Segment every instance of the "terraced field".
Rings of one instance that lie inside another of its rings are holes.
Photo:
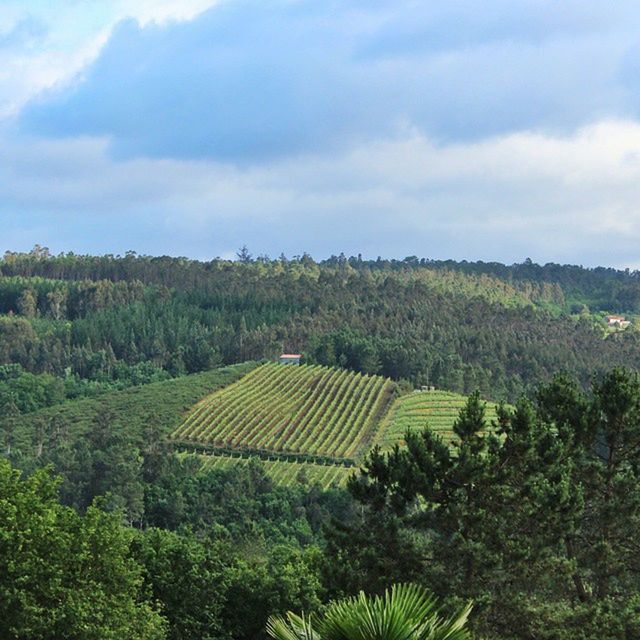
[[[319,366],[286,366],[270,362],[255,368],[238,380],[207,395],[193,406],[171,437],[185,455],[197,455],[203,470],[247,464],[252,457],[260,458],[266,473],[278,485],[294,484],[302,479],[325,487],[343,485],[373,444],[378,444],[385,450],[402,441],[407,430],[420,430],[428,426],[448,441],[454,440],[453,425],[467,400],[466,396],[444,391],[422,391],[395,398],[395,384],[384,378]],[[486,402],[487,426],[496,418],[496,404]]]
[[[259,459],[267,475],[277,486],[286,486],[301,482],[307,482],[311,484],[318,484],[325,489],[334,486],[344,486],[349,475],[355,471],[356,467],[346,467],[341,465],[317,464],[306,462],[290,462],[278,460]],[[202,470],[215,469],[225,469],[238,465],[245,465],[249,463],[250,457],[234,457],[212,454],[214,455],[197,455],[202,464]]]
[[[392,401],[395,385],[389,379],[320,366],[286,366],[270,362],[255,369],[238,381],[206,397],[196,404],[172,437],[178,443],[204,446],[211,451],[238,449],[264,456],[272,453],[314,456],[316,462],[359,459],[370,447],[377,434],[380,421],[386,413]]]
[[[394,444],[401,443],[407,430],[422,430],[427,426],[440,434],[445,441],[453,440],[455,436],[452,429],[460,411],[467,401],[467,397],[451,392],[438,390],[415,392],[398,398],[393,404],[383,423],[376,442],[383,450],[390,449]],[[487,402],[485,414],[488,427],[496,417],[496,407],[494,403]]]

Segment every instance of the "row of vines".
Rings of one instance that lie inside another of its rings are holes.
[[[282,486],[288,486],[298,483],[319,484],[324,490],[333,486],[344,486],[349,475],[354,470],[337,465],[322,465],[306,463],[266,460],[260,460],[266,474],[275,485]],[[219,469],[227,469],[236,465],[247,465],[252,458],[246,457],[237,457],[214,455],[198,455],[202,470]]]
[[[173,435],[176,441],[197,443],[215,448],[225,448],[305,454],[354,459],[366,451],[374,439],[378,425],[393,397],[394,383],[384,378],[320,366],[287,366],[270,363],[257,368],[237,382],[208,396],[198,403]]]
[[[395,445],[403,442],[404,435],[409,431],[421,430],[427,427],[436,432],[446,441],[450,441],[454,439],[453,425],[467,400],[466,396],[450,392],[437,390],[431,391],[415,392],[401,397],[396,400],[384,420],[377,443],[384,449],[388,449]],[[486,424],[489,428],[492,422],[497,419],[495,403],[486,402],[485,407]]]

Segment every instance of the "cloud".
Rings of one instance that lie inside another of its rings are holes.
[[[640,10],[626,0],[611,7],[595,0],[569,0],[560,6],[537,0],[514,4],[505,0],[489,0],[479,11],[477,3],[465,0],[443,3],[391,0],[340,2],[336,0],[279,0],[268,4],[257,0],[228,0],[186,21],[141,26],[131,19],[118,24],[100,54],[71,87],[43,95],[22,112],[23,131],[53,137],[93,136],[108,137],[114,157],[206,158],[243,164],[312,153],[330,153],[381,138],[403,137],[407,129],[416,129],[431,139],[443,142],[480,139],[526,129],[562,133],[604,118],[633,117],[638,102],[621,75],[621,65],[637,43]]]
[[[18,20],[7,32],[0,32],[0,50],[20,48],[31,48],[35,45],[43,40],[47,32],[46,24],[32,16],[28,15]]]
[[[0,149],[0,216],[9,232],[2,236],[7,248],[26,248],[35,243],[48,244],[54,250],[168,253],[206,258],[230,253],[246,242],[254,253],[296,254],[308,251],[320,257],[341,251],[373,257],[416,255],[441,258],[521,260],[528,255],[535,260],[623,266],[636,265],[640,231],[640,124],[628,121],[611,121],[585,127],[566,137],[534,133],[514,133],[478,141],[435,144],[416,129],[397,139],[364,143],[330,157],[312,156],[241,168],[205,160],[132,159],[116,161],[109,157],[107,139],[84,138],[71,141],[5,140]]]
[[[201,11],[215,4],[216,0],[183,0],[179,3],[169,0],[59,0],[52,2],[37,0],[3,0],[0,4],[0,119],[15,116],[27,101],[44,90],[55,88],[59,90],[65,87],[92,62],[108,39],[113,26],[122,20],[131,17],[142,25],[174,23],[178,20],[190,20]]]
[[[18,9],[0,24],[8,46],[0,50],[0,113],[19,114],[0,123],[0,217],[5,248],[26,249],[38,242],[58,251],[177,253],[202,258],[231,254],[245,242],[254,253],[362,253],[369,257],[417,255],[442,258],[556,261],[636,267],[640,240],[640,125],[637,121],[640,75],[637,59],[640,10],[627,0],[608,6],[598,0],[567,0],[560,5],[540,0],[490,0],[481,6],[470,0],[419,2],[407,0],[273,0],[222,0],[211,8],[212,1],[128,0],[68,2],[63,17],[36,14],[47,31],[21,25]]]

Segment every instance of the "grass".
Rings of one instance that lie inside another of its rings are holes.
[[[152,424],[160,434],[166,436],[182,422],[187,411],[204,396],[239,379],[258,366],[254,361],[215,369],[205,372],[103,394],[94,398],[74,400],[40,410],[20,417],[16,432],[16,449],[32,447],[32,435],[37,424],[47,423],[58,416],[64,423],[73,439],[86,432],[98,415],[107,413],[114,422],[123,426],[137,438],[141,439],[146,427]]]
[[[376,443],[384,450],[390,449],[393,445],[404,442],[404,437],[407,431],[421,430],[427,427],[439,433],[445,441],[451,441],[455,438],[453,427],[460,411],[467,401],[467,397],[456,393],[438,390],[434,391],[418,391],[397,398],[383,421]],[[488,427],[496,417],[496,407],[494,403],[487,402],[485,415]]]
[[[267,475],[277,486],[289,486],[296,483],[319,484],[324,490],[333,486],[338,487],[344,486],[349,475],[354,469],[339,465],[317,464],[306,462],[290,462],[277,460],[259,459]],[[201,470],[216,469],[226,469],[232,466],[248,464],[252,457],[233,457],[214,454],[210,455],[196,455],[201,464]],[[181,454],[190,456],[195,454]]]

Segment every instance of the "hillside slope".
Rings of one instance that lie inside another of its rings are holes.
[[[222,364],[271,358],[288,349],[304,353],[307,362],[358,371],[467,394],[479,388],[483,396],[512,401],[561,370],[572,371],[585,386],[593,374],[615,365],[640,368],[640,323],[635,314],[640,313],[640,274],[605,270],[586,270],[575,267],[522,265],[513,267],[462,263],[434,263],[413,258],[395,261],[336,258],[317,264],[308,255],[293,259],[207,262],[129,255],[123,258],[66,255],[55,257],[40,249],[29,254],[8,254],[0,263],[0,364],[19,364],[27,372],[54,376],[105,385],[135,384],[141,374],[155,376],[194,373]],[[626,314],[633,324],[625,331],[607,334],[604,316],[614,311]]]
[[[135,442],[141,442],[146,429],[153,428],[157,438],[169,437],[185,455],[196,455],[203,469],[220,469],[246,464],[251,457],[259,457],[266,473],[276,484],[287,485],[299,482],[317,483],[324,487],[342,485],[375,443],[385,450],[402,441],[407,429],[421,429],[428,426],[450,441],[452,426],[466,400],[466,396],[444,391],[417,392],[397,397],[397,386],[387,379],[316,365],[289,366],[248,362],[162,382],[104,394],[95,398],[70,401],[20,417],[14,437],[14,450],[31,457],[38,446],[37,433],[51,424],[61,424],[73,441],[79,438],[102,417],[125,429]],[[487,419],[489,423],[495,416],[495,405],[487,402]]]
[[[305,366],[294,367],[271,363],[257,368],[237,382],[201,400],[193,409],[182,424],[172,435],[175,442],[198,444],[219,451],[237,449],[262,455],[274,455],[313,456],[317,458],[355,460],[366,451],[375,437],[378,426],[392,399],[395,387],[392,382],[379,376],[368,376],[346,370],[319,366]]]
[[[447,442],[454,440],[453,426],[461,410],[467,401],[467,397],[459,394],[440,390],[432,391],[418,391],[400,397],[396,399],[384,419],[376,442],[383,450],[387,450],[396,444],[402,442],[407,431],[418,431],[427,427],[436,432]],[[485,417],[488,428],[496,418],[496,403],[485,402]]]
[[[191,431],[192,437],[191,443],[210,444],[202,449],[207,453],[196,454],[204,469],[219,469],[247,463],[252,456],[261,458],[266,473],[276,484],[287,485],[299,482],[317,483],[326,488],[332,485],[343,485],[354,468],[347,460],[325,456],[308,456],[309,449],[283,456],[276,449],[270,450],[247,449],[242,440],[243,424],[254,419],[256,432],[265,438],[268,432],[261,430],[259,417],[263,413],[255,408],[258,403],[269,404],[272,392],[267,384],[270,377],[280,373],[280,385],[286,390],[284,379],[294,383],[302,375],[319,375],[318,367],[309,367],[296,371],[292,368],[271,365],[255,370],[244,378],[198,403],[185,422],[173,435],[178,439]],[[359,461],[375,444],[387,451],[397,444],[402,444],[406,431],[418,431],[429,427],[447,442],[454,442],[453,425],[467,400],[467,396],[440,390],[415,392],[392,399],[385,404],[385,412],[375,427],[375,437],[359,450]],[[210,436],[213,425],[220,425],[230,413],[228,406],[239,399],[241,387],[246,391],[253,388],[254,402],[235,402],[235,418],[228,424],[226,440],[218,441]],[[489,429],[496,416],[496,403],[485,402],[486,425]],[[319,439],[323,426],[316,423],[315,431]],[[283,451],[289,451],[288,442],[283,442]],[[349,413],[344,420],[339,422],[349,424]],[[327,395],[321,389],[320,394]]]
[[[254,362],[246,362],[161,382],[144,385],[121,391],[106,393],[94,398],[70,401],[19,417],[14,446],[28,454],[34,446],[34,434],[41,424],[45,427],[54,420],[61,421],[72,438],[83,435],[100,414],[108,415],[110,420],[125,427],[134,438],[139,438],[146,427],[153,426],[161,434],[168,434],[179,425],[186,412],[204,396],[239,379],[259,365]]]

